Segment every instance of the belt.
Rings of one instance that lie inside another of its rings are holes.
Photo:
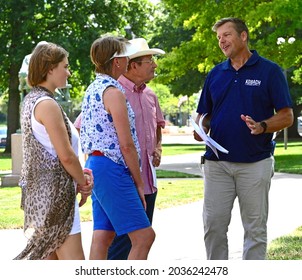
[[[104,153],[100,151],[96,150],[97,151],[93,151],[91,154],[91,155],[96,156],[104,156]]]

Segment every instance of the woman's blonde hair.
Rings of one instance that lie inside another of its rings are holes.
[[[101,73],[109,75],[113,74],[112,73],[112,65],[111,61],[115,53],[119,54],[125,51],[127,39],[122,37],[118,37],[107,35],[97,39],[92,43],[90,51],[91,62],[95,65],[95,70],[97,73]]]
[[[36,86],[42,82],[46,81],[47,76],[48,72],[58,66],[59,63],[63,61],[65,57],[68,57],[68,52],[63,48],[53,43],[44,43],[46,44],[37,45],[33,51],[29,63],[28,75],[27,79],[28,83],[31,87]]]

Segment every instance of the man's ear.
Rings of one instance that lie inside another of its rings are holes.
[[[135,70],[134,71],[138,69],[138,63],[134,61],[133,61],[129,63],[128,66],[128,70],[133,69],[131,70]]]
[[[128,68],[131,68],[136,69],[137,65],[137,63],[133,61],[132,61],[128,63]]]
[[[247,34],[247,32],[246,31],[242,31],[240,36],[242,40],[246,42],[248,37]]]

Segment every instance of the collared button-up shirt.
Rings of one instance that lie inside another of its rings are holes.
[[[156,95],[149,87],[144,84],[138,87],[131,81],[122,75],[118,80],[125,90],[126,96],[135,114],[135,125],[141,151],[142,171],[142,176],[145,186],[145,194],[150,194],[156,192],[155,182],[153,182],[153,178],[150,166],[150,162],[152,162],[152,155],[157,145],[157,137],[156,133],[157,127],[165,128],[165,121]]]

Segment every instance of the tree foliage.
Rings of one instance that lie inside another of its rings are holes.
[[[286,71],[294,104],[295,116],[302,110],[301,89],[297,84],[302,84],[302,25],[301,16],[302,8],[300,0],[253,0],[249,1],[239,0],[235,2],[230,0],[204,0],[200,1],[190,0],[162,0],[162,11],[166,18],[163,22],[159,21],[162,26],[162,33],[152,39],[161,42],[171,39],[169,47],[171,51],[162,59],[158,69],[158,81],[171,86],[174,93],[185,92],[190,95],[199,90],[203,83],[206,74],[218,63],[226,59],[218,46],[216,34],[212,31],[212,27],[216,21],[224,17],[238,17],[243,19],[249,28],[250,34],[250,48],[255,49],[263,56],[278,63]],[[295,125],[290,129],[297,135]]]
[[[94,71],[89,56],[90,45],[97,37],[108,32],[127,36],[125,27],[129,25],[137,37],[145,37],[149,42],[151,47],[158,47],[165,50],[167,54],[158,60],[158,76],[155,81],[167,85],[172,94],[176,96],[191,95],[199,91],[206,75],[213,66],[225,59],[217,44],[216,34],[210,29],[219,18],[233,16],[243,18],[246,22],[250,30],[250,48],[255,49],[263,56],[276,62],[287,71],[292,96],[299,112],[298,104],[302,104],[301,95],[301,90],[297,85],[302,83],[302,27],[301,14],[302,10],[300,0],[253,0],[249,1],[239,0],[235,2],[230,0],[161,0],[154,10],[148,0],[43,0],[0,0],[0,95],[8,91],[8,145],[5,151],[10,152],[10,135],[19,128],[19,116],[20,94],[18,88],[18,73],[24,56],[30,53],[36,44],[42,40],[53,42],[59,44],[68,50],[70,54],[69,60],[73,74],[69,81],[72,85],[71,94],[73,98],[78,98],[91,80]]]
[[[168,87],[164,85],[156,83],[152,81],[147,85],[157,94],[159,103],[164,114],[164,115],[177,113],[178,109],[177,106],[178,102],[178,98],[172,94],[171,93]]]
[[[219,19],[225,17],[239,17],[245,20],[250,30],[250,45],[251,49],[257,49],[260,54],[274,61],[285,69],[294,67],[295,82],[302,82],[301,72],[302,62],[302,55],[301,51],[302,47],[302,27],[301,14],[302,10],[300,0],[283,0],[259,1],[259,0],[247,1],[239,0],[235,2],[228,0],[207,0],[199,1],[189,0],[185,1],[179,0],[162,0],[164,7],[164,11],[170,13],[167,20],[162,26],[180,37],[176,40],[172,39],[175,43],[171,46],[172,52],[167,55],[161,62],[160,67],[160,82],[168,83],[185,75],[192,69],[198,69],[199,72],[205,74],[215,65],[225,59],[218,46],[216,35],[211,29],[214,23]],[[284,43],[278,44],[279,38],[284,38]],[[159,41],[163,41],[161,35],[158,35]],[[181,33],[176,31],[180,29],[184,31]],[[190,38],[182,34],[190,34]]]
[[[75,95],[81,88],[89,83],[92,77],[93,68],[89,57],[90,47],[92,42],[101,35],[109,32],[121,35],[126,35],[125,26],[131,25],[133,32],[138,35],[145,34],[148,29],[148,19],[145,14],[151,14],[151,6],[147,0],[106,0],[102,1],[96,0],[30,0],[0,0],[0,24],[1,28],[0,33],[0,38],[1,42],[0,47],[0,93],[8,90],[9,94],[8,107],[8,144],[5,151],[10,152],[10,135],[16,131],[19,127],[19,116],[20,94],[18,90],[18,73],[25,55],[29,54],[37,43],[43,40],[56,43],[64,47],[70,54],[69,60],[73,74],[69,81],[72,85],[71,94]]]

